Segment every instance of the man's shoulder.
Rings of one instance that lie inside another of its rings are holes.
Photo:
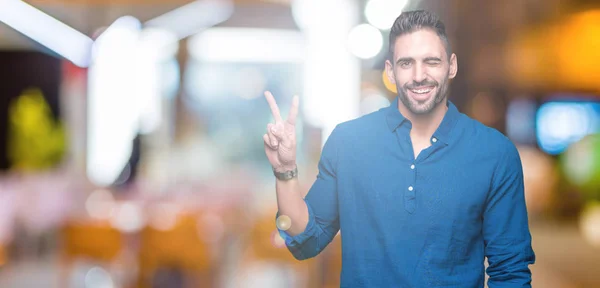
[[[496,128],[486,125],[477,120],[464,115],[464,120],[467,125],[468,129],[471,130],[473,135],[476,135],[476,143],[480,143],[480,144],[485,146],[486,149],[491,150],[494,154],[518,156],[518,151],[516,146],[510,138]]]

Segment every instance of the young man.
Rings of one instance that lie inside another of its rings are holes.
[[[531,287],[531,274],[528,265],[535,263],[524,196],[522,167],[517,149],[504,135],[462,114],[448,98],[449,81],[457,75],[457,60],[448,42],[444,25],[434,14],[424,11],[403,12],[396,20],[390,34],[390,58],[386,63],[387,77],[397,86],[398,96],[389,107],[337,126],[328,139],[322,151],[317,178],[304,200],[296,177],[295,119],[298,111],[298,97],[294,98],[289,118],[283,121],[273,97],[268,91],[266,95],[277,123],[267,125],[268,132],[264,136],[266,154],[274,170],[279,211],[277,223],[292,254],[298,259],[307,259],[320,253],[341,229],[343,259],[341,281],[341,287],[484,287],[484,257],[488,258],[489,287]]]

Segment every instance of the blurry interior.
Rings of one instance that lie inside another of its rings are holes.
[[[524,170],[526,199],[537,262],[532,266],[534,287],[600,287],[600,11],[600,2],[593,0],[516,0],[494,1],[460,0],[81,0],[0,0],[0,287],[339,287],[341,260],[339,235],[318,258],[300,262],[293,258],[276,230],[275,182],[263,148],[262,134],[272,117],[262,92],[271,90],[285,116],[293,95],[300,95],[298,142],[300,178],[307,191],[314,179],[322,145],[335,125],[388,106],[396,90],[383,76],[390,25],[403,10],[430,9],[442,17],[459,63],[459,74],[452,84],[450,98],[462,112],[505,134],[518,146]]]

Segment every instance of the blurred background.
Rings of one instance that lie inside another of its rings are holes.
[[[383,74],[390,25],[402,11],[424,8],[441,15],[459,61],[459,74],[452,84],[450,98],[462,112],[506,134],[518,147],[522,159],[533,244],[538,260],[532,268],[535,287],[600,287],[600,3],[596,0],[516,0],[494,1],[458,0],[35,0],[0,0],[0,287],[338,287],[341,264],[339,235],[319,257],[303,262],[295,261],[276,232],[274,179],[264,153],[262,136],[272,117],[262,92],[272,91],[286,116],[294,94],[300,95],[299,160],[300,177],[306,191],[313,182],[322,145],[335,125],[388,106],[396,93]]]

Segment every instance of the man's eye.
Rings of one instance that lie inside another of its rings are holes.
[[[400,65],[400,67],[405,68],[409,67],[410,65],[410,63],[408,62],[401,62]]]

